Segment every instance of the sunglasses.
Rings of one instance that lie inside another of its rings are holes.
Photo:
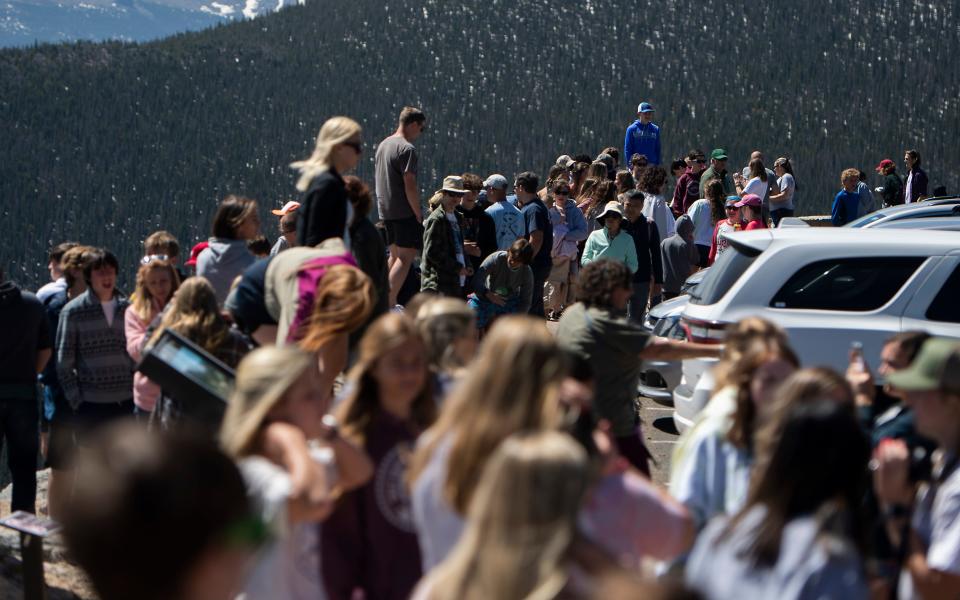
[[[154,261],[159,260],[167,260],[170,258],[166,255],[158,254],[151,255],[147,255],[143,257],[140,262],[141,265],[146,265]]]
[[[353,142],[347,141],[342,144],[351,148],[358,154],[362,154],[362,145],[358,142]]]
[[[735,211],[739,210],[739,207],[733,206],[728,206],[724,208],[729,211]]]
[[[554,191],[554,194],[565,195],[569,195],[570,191],[569,189],[558,189]]]

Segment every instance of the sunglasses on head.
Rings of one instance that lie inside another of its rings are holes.
[[[153,254],[151,255],[147,255],[141,258],[141,265],[145,265],[150,263],[156,260],[167,260],[170,258],[166,255],[160,254]]]

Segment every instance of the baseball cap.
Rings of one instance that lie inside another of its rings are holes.
[[[570,168],[575,162],[569,155],[560,155],[556,160],[556,165],[566,169]]]
[[[655,112],[655,110],[651,104],[647,102],[641,102],[638,107],[637,112],[642,113]]]
[[[509,184],[507,180],[504,175],[498,174],[492,174],[484,181],[483,186],[485,188],[489,188],[506,190]]]
[[[300,207],[300,203],[295,201],[287,201],[280,210],[275,209],[271,211],[274,215],[278,216],[282,216],[287,214],[296,210]]]
[[[187,266],[196,266],[198,257],[201,252],[209,246],[209,242],[204,241],[194,245],[191,251],[190,259],[183,263]]]
[[[451,175],[444,178],[443,182],[442,191],[455,194],[465,194],[466,190],[464,186],[463,179],[461,176]]]
[[[906,391],[922,391],[943,390],[954,393],[960,393],[960,345],[957,341],[944,338],[931,338],[924,343],[914,361],[905,369],[889,374],[886,378],[893,387]]]
[[[754,194],[746,194],[734,205],[737,207],[750,206],[757,207],[762,205],[762,199],[758,195]]]
[[[734,195],[726,196],[725,203],[725,207],[738,207],[738,204],[741,200],[739,196]]]
[[[890,159],[883,159],[877,166],[875,169],[878,173],[879,172],[886,168],[891,166],[895,166],[895,162]]]
[[[725,150],[721,148],[717,148],[712,151],[709,157],[714,160],[727,160],[728,156]]]

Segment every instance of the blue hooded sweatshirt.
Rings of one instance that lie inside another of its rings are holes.
[[[622,164],[627,165],[634,154],[644,154],[651,165],[661,165],[661,140],[658,126],[652,122],[644,126],[638,119],[627,128],[624,143],[624,155],[622,159]]]

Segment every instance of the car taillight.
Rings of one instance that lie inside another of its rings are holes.
[[[716,344],[722,343],[726,335],[726,329],[730,324],[726,322],[712,321],[706,321],[682,317],[681,324],[687,336],[688,341],[697,343]]]

